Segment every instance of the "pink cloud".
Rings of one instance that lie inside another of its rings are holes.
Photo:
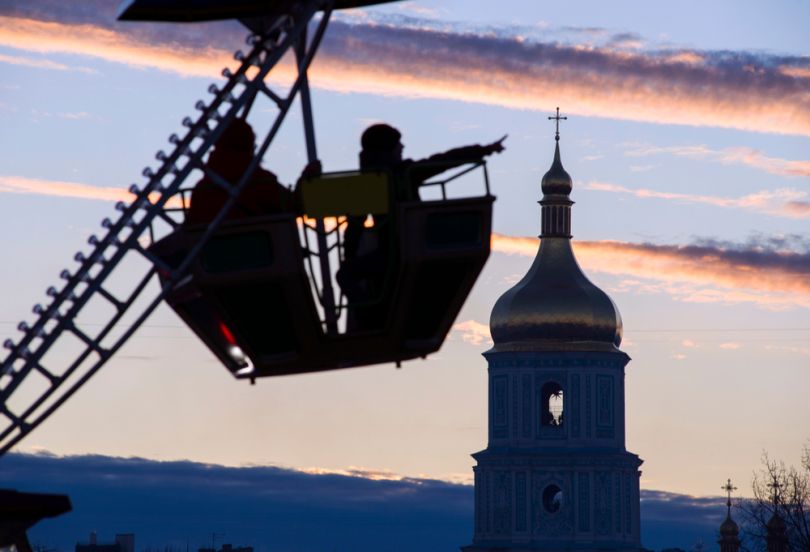
[[[734,350],[738,349],[742,346],[740,343],[734,342],[726,342],[721,344],[720,343],[719,348],[726,350]]]
[[[696,203],[710,205],[723,208],[732,208],[750,210],[777,216],[792,218],[810,218],[810,196],[807,192],[790,188],[782,188],[774,190],[765,190],[735,198],[717,196],[658,191],[644,188],[632,188],[610,183],[592,181],[585,184],[586,189],[606,192],[632,195],[641,198],[650,198],[679,201],[685,203]]]
[[[176,73],[185,76],[213,76],[223,67],[231,63],[230,53],[221,49],[209,48],[199,50],[177,44],[173,49],[166,44],[153,45],[116,31],[89,24],[63,24],[58,22],[0,16],[0,44],[23,50],[42,53],[64,53],[77,54],[141,68],[152,68]]]
[[[753,303],[772,310],[799,307],[810,308],[810,254],[752,248],[735,250],[714,246],[688,245],[675,246],[669,245],[639,244],[614,241],[574,241],[573,245],[578,259],[585,270],[641,279],[636,281],[625,279],[622,285],[628,290],[638,289],[647,293],[665,293],[681,301],[704,303]],[[540,240],[493,234],[492,245],[494,252],[534,257]]]
[[[6,176],[0,175],[0,193],[11,193],[26,194],[106,201],[115,202],[119,201],[130,202],[135,198],[128,190],[121,188],[115,188],[99,187],[81,183],[41,179],[36,179],[17,176]],[[172,198],[166,205],[170,207],[181,207],[179,198]]]
[[[453,330],[459,334],[464,342],[477,346],[492,342],[488,325],[471,319],[457,323],[453,326]]]
[[[810,347],[785,346],[767,345],[765,347],[766,350],[791,353],[803,355],[810,356]]]
[[[698,159],[705,159],[726,164],[741,164],[759,169],[780,176],[791,176],[810,177],[810,161],[798,160],[791,160],[768,156],[753,148],[741,147],[726,148],[721,150],[715,150],[703,145],[681,146],[657,146],[635,145],[625,151],[625,155],[636,157],[665,154]]]
[[[78,71],[88,73],[95,73],[96,71],[92,69],[84,67],[71,66],[46,59],[39,59],[21,56],[16,56],[0,54],[0,63],[15,65],[41,69],[63,71]]]
[[[804,80],[770,68],[773,61],[748,53],[672,52],[662,53],[540,43],[513,36],[485,35],[420,27],[406,28],[360,20],[356,24],[334,21],[312,73],[313,85],[329,90],[459,100],[521,109],[548,110],[565,96],[567,110],[573,114],[617,118],[658,123],[715,126],[765,132],[810,135],[810,100]],[[231,25],[185,27],[182,32],[161,27],[113,25],[108,21],[63,23],[13,15],[0,16],[0,45],[29,51],[80,54],[139,67],[150,67],[187,76],[215,76],[229,61],[231,52],[221,49],[221,44],[241,44],[238,34]],[[283,78],[289,74],[289,66],[280,67],[274,74]]]
[[[751,302],[772,308],[785,308],[794,305],[810,308],[810,254],[758,249],[730,250],[712,246],[667,246],[609,241],[574,241],[574,248],[585,269],[623,276],[618,291],[634,291],[640,293],[666,293],[683,301],[707,303],[728,303]],[[0,175],[0,193],[16,193],[107,201],[131,201],[133,197],[126,189],[97,187],[81,183]],[[534,257],[539,243],[536,238],[523,238],[492,234],[493,251]],[[469,319],[453,327],[464,341],[477,344],[489,341],[488,326]],[[179,198],[173,198],[169,205],[179,207]]]

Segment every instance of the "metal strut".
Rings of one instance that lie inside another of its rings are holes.
[[[334,292],[331,281],[331,271],[329,255],[330,251],[327,240],[327,233],[324,220],[320,217],[316,222],[316,230],[322,289],[320,296],[321,303],[323,307],[327,333],[333,335],[338,332]],[[301,82],[301,103],[308,160],[309,164],[318,160],[315,138],[311,100],[308,82],[307,70],[305,62],[306,44],[306,30],[300,35],[295,47],[296,58]]]
[[[33,309],[36,318],[32,325],[22,321],[17,328],[24,334],[18,342],[8,339],[2,344],[10,351],[0,365],[0,457],[47,418],[100,369],[138,329],[178,281],[187,275],[192,262],[226,216],[272,142],[299,91],[308,91],[306,75],[329,22],[333,0],[310,0],[297,3],[300,8],[296,13],[275,18],[261,35],[249,36],[250,53],[237,52],[234,58],[242,63],[236,72],[222,70],[227,82],[220,90],[213,84],[207,90],[215,96],[209,105],[199,100],[195,107],[201,112],[196,121],[187,116],[181,124],[188,129],[182,137],[172,133],[168,140],[174,147],[170,154],[159,150],[155,158],[162,163],[157,169],[146,168],[143,172],[148,181],[142,188],[134,184],[128,189],[136,198],[130,203],[118,202],[118,219],[101,221],[106,234],[89,238],[90,254],[78,253],[73,258],[80,264],[76,272],[62,271],[63,287],[48,287],[47,294],[53,300],[46,306],[36,304]],[[173,229],[182,224],[177,219],[178,210],[172,201],[182,196],[184,181],[193,170],[203,168],[203,157],[234,117],[246,115],[258,94],[266,95],[278,108],[278,113],[247,170],[236,183],[221,182],[229,192],[227,199],[197,244],[175,268],[170,267],[148,252],[148,244],[155,240],[153,224],[161,222]],[[264,81],[290,47],[296,50],[298,75],[285,96],[274,93]],[[135,279],[124,293],[112,291],[107,282],[124,260],[132,258],[145,259],[150,266],[141,277]],[[99,327],[77,321],[88,305],[100,302],[112,307],[112,313]],[[81,346],[80,352],[60,362],[60,355],[45,359],[52,346],[71,335]],[[319,10],[324,11],[311,41],[306,45],[306,29]],[[310,156],[314,155],[314,139],[310,117],[307,135]],[[134,319],[128,324],[121,324],[125,314]],[[161,287],[156,276],[160,272],[166,284]],[[334,298],[331,308],[323,304],[326,313],[334,312]],[[308,95],[304,113],[310,110]]]

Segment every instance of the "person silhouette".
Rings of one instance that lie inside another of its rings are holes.
[[[401,140],[402,136],[399,130],[385,123],[380,123],[369,126],[361,136],[361,150],[359,154],[360,170],[379,170],[390,171],[395,178],[395,196],[398,201],[419,200],[418,188],[428,179],[454,167],[467,163],[480,161],[486,156],[504,151],[503,141],[506,137],[487,145],[470,145],[456,148],[419,160],[415,160],[403,158],[404,145]]]
[[[257,166],[233,206],[227,214],[224,220],[232,220],[279,213],[296,213],[300,211],[299,202],[296,194],[282,184],[274,173]],[[254,130],[243,118],[237,118],[230,123],[216,142],[207,160],[206,167],[232,185],[236,184],[243,175],[254,158],[256,145]],[[228,195],[227,191],[206,174],[195,186],[192,192],[190,206],[186,218],[186,224],[202,224],[210,222],[219,212]],[[320,163],[316,161],[305,168],[301,178],[320,174]]]
[[[349,302],[348,329],[370,330],[383,328],[388,312],[388,303],[386,285],[387,276],[395,272],[397,265],[395,260],[393,240],[395,236],[391,230],[393,216],[375,215],[373,228],[365,227],[366,216],[353,216],[348,218],[344,236],[344,261],[336,277]],[[392,181],[393,207],[391,214],[395,215],[397,202],[420,201],[419,188],[428,179],[452,168],[468,163],[481,161],[485,156],[504,151],[503,141],[506,137],[487,145],[470,145],[452,149],[420,160],[403,158],[404,147],[400,131],[387,124],[381,123],[369,126],[362,134],[359,161],[361,171],[380,171],[390,174]],[[361,306],[356,303],[368,303]]]

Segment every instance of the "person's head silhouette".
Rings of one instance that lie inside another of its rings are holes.
[[[236,118],[226,127],[215,143],[215,149],[222,151],[245,152],[253,153],[255,149],[255,134],[251,126],[242,118]]]
[[[360,160],[361,168],[371,166],[383,166],[392,164],[402,161],[402,156],[403,146],[401,142],[401,133],[395,128],[386,124],[380,123],[368,127],[363,133],[361,137],[361,145]]]

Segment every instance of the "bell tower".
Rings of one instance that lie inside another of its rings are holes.
[[[630,358],[619,349],[623,330],[620,314],[612,300],[583,274],[571,249],[572,180],[561,163],[559,140],[560,109],[556,111],[557,130],[553,163],[542,179],[541,241],[535,261],[523,279],[499,298],[491,313],[490,326],[494,347],[485,353],[489,375],[489,435],[487,448],[475,454],[475,525],[473,543],[461,549],[465,552],[548,551],[590,550],[640,552],[639,503],[640,458],[625,449],[624,369]]]

